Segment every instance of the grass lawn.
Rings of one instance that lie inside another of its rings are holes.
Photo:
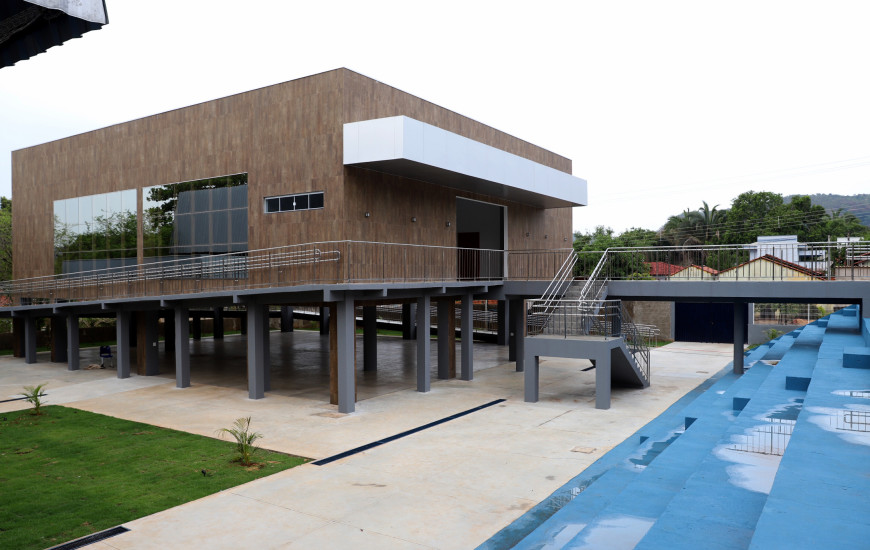
[[[304,463],[308,459],[260,450],[254,458],[258,466],[246,468],[233,460],[236,456],[234,443],[124,420],[61,406],[44,406],[42,416],[32,416],[28,410],[0,414],[0,548],[41,549],[112,527]]]

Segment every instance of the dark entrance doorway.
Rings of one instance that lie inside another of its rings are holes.
[[[506,208],[500,205],[457,197],[456,207],[458,259],[458,270],[460,279],[500,278],[504,270],[504,260],[502,252],[505,248],[505,236]]]
[[[732,343],[734,338],[734,306],[730,303],[700,303],[678,302],[675,305],[675,323],[674,332],[675,340],[680,341],[718,343]]]

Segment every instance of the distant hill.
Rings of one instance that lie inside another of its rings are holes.
[[[813,204],[822,206],[829,211],[834,211],[841,208],[845,212],[850,212],[860,219],[862,224],[866,226],[870,226],[870,194],[845,195],[827,194],[815,194],[809,195]],[[791,201],[792,195],[784,198],[787,203]]]

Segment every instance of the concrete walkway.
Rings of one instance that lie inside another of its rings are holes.
[[[48,404],[59,404],[214,437],[214,431],[241,416],[252,416],[255,429],[265,434],[263,447],[318,459],[336,454],[498,399],[505,402],[323,466],[308,464],[125,524],[132,531],[91,546],[95,548],[239,548],[467,548],[477,546],[562,485],[730,361],[731,344],[672,344],[652,352],[652,387],[642,390],[614,390],[611,410],[594,409],[594,371],[585,360],[542,359],[540,401],[534,404],[523,403],[523,376],[508,362],[475,372],[475,381],[433,381],[431,393],[402,389],[358,402],[355,414],[342,415],[325,402],[299,396],[267,394],[267,399],[252,401],[241,389],[201,384],[179,391],[169,379],[155,377],[114,380],[114,371],[67,372],[61,364],[24,365],[22,359],[0,358],[0,395],[12,395],[24,385],[49,381]],[[0,412],[25,407],[25,402],[0,403]],[[504,348],[476,344],[475,356]],[[382,346],[378,354],[390,354],[390,346]]]

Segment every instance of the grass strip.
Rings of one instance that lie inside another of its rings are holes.
[[[60,406],[44,406],[42,416],[32,416],[28,410],[0,414],[0,548],[40,549],[77,538],[148,515],[305,463],[308,459],[262,450],[255,455],[256,466],[247,468],[234,461],[237,455],[234,443]]]

